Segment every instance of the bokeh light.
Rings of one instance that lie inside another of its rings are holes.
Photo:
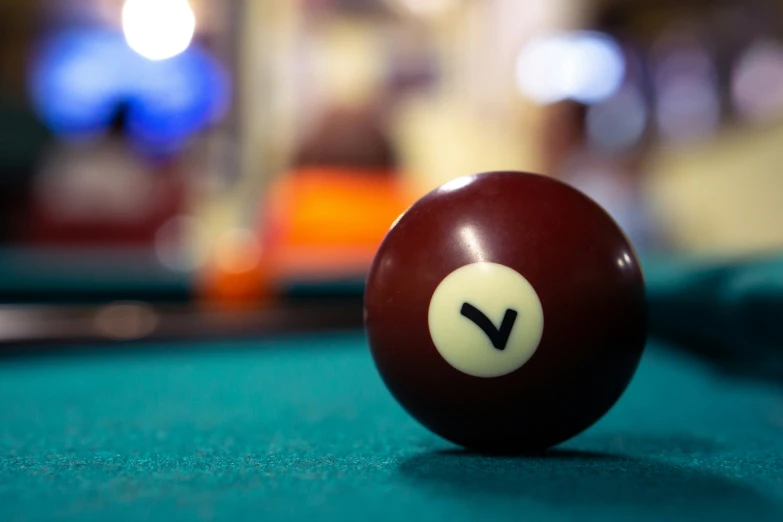
[[[424,17],[433,17],[449,11],[456,7],[458,0],[394,0],[395,3],[413,15]]]
[[[760,41],[751,46],[743,55],[737,64],[733,72],[732,83],[732,97],[735,108],[740,115],[748,119],[758,121],[768,121],[778,118],[783,112],[783,45],[773,41]]]
[[[130,49],[120,33],[99,30],[69,32],[57,35],[43,43],[41,51],[33,65],[30,81],[31,96],[38,111],[47,125],[57,134],[68,137],[88,136],[101,132],[109,122],[119,103],[130,104],[129,122],[131,138],[145,147],[167,150],[179,146],[192,134],[222,118],[230,102],[230,89],[228,76],[221,65],[211,55],[196,46],[179,55],[164,62],[147,60]]]
[[[208,226],[195,216],[185,215],[178,215],[167,221],[157,232],[155,238],[155,254],[162,265],[174,271],[183,272],[192,272],[202,267],[207,261],[205,253],[195,248],[194,238]]]
[[[251,229],[235,228],[226,231],[218,238],[216,252],[216,266],[225,273],[234,274],[240,274],[251,271],[258,267],[262,257],[261,245],[255,232]]]
[[[685,142],[706,137],[714,134],[720,122],[720,104],[715,66],[711,55],[705,46],[694,41],[689,43],[668,47],[662,44],[656,61],[654,77],[657,96],[657,112],[656,116],[659,132],[664,139],[675,142]]]
[[[536,38],[523,48],[517,59],[516,72],[517,85],[521,93],[536,103],[544,105],[554,103],[568,99],[587,104],[597,103],[610,97],[620,88],[624,77],[626,65],[622,50],[614,39],[601,33],[585,31],[578,31]]]
[[[195,31],[196,22],[195,15],[187,0],[126,0],[122,14],[122,25],[128,45],[135,51],[145,58],[152,60],[165,60],[183,53],[191,44]]]
[[[588,138],[592,146],[602,149],[613,150],[625,149],[634,146],[641,140],[647,127],[649,119],[648,108],[645,100],[639,89],[632,85],[626,85],[612,97],[598,104],[591,106],[588,110],[586,120]]]
[[[141,302],[116,302],[104,306],[95,314],[94,324],[97,331],[108,338],[118,340],[131,340],[140,339],[154,332],[160,321],[159,315],[150,304]]]

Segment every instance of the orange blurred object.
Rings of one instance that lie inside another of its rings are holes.
[[[381,242],[394,222],[415,200],[414,193],[401,178],[391,173],[358,169],[343,169],[336,167],[303,167],[279,179],[271,185],[266,198],[265,211],[252,235],[247,231],[228,232],[218,243],[211,259],[201,277],[199,294],[209,305],[233,308],[273,303],[276,289],[290,282],[313,282],[364,277]]]
[[[228,230],[220,237],[197,283],[197,293],[201,298],[201,303],[211,307],[226,309],[256,308],[270,304],[273,293],[269,260],[264,256],[256,232],[247,230]]]
[[[273,184],[269,193],[269,203],[263,223],[263,248],[271,258],[275,277],[287,280],[362,276],[366,273],[379,246],[392,224],[415,200],[413,192],[399,176],[387,172],[333,167],[303,167]]]

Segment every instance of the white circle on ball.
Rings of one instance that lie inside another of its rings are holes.
[[[544,320],[543,310],[538,294],[526,278],[508,266],[487,262],[480,262],[461,267],[449,274],[437,287],[431,299],[428,312],[428,322],[431,338],[440,355],[454,368],[468,375],[484,378],[498,377],[512,373],[528,362],[539,346],[543,332]]]

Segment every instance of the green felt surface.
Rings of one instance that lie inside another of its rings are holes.
[[[181,302],[193,299],[197,273],[172,269],[163,265],[154,250],[141,248],[91,249],[43,248],[8,248],[0,248],[0,304],[35,303],[100,303],[113,300],[139,300],[147,302]],[[364,286],[364,273],[340,278],[316,278],[278,281],[281,296],[300,299],[326,297],[361,296]]]
[[[193,283],[192,274],[176,271],[163,266],[152,250],[139,248],[95,249],[55,248],[34,247],[30,248],[0,247],[0,303],[81,302],[104,301],[114,299],[138,299],[150,301],[182,301],[191,298]]]
[[[660,338],[665,338],[681,347],[713,360],[734,371],[764,376],[783,383],[783,310],[783,254],[736,259],[647,259],[645,265],[651,331]]]
[[[783,395],[780,388],[744,381],[730,381],[681,356],[651,345],[628,392],[613,410],[594,427],[544,458],[494,458],[468,454],[436,438],[412,421],[389,396],[375,372],[362,336],[358,333],[257,342],[229,343],[124,353],[0,361],[0,521],[90,520],[336,520],[730,520],[783,521]]]

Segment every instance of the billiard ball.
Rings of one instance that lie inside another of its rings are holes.
[[[636,254],[620,228],[599,205],[571,186],[549,177],[519,172],[493,172],[458,178],[423,196],[396,221],[380,245],[367,279],[364,308],[366,332],[374,361],[384,383],[403,408],[431,431],[456,444],[481,452],[538,452],[571,438],[599,420],[621,396],[636,370],[646,341],[645,283]]]

